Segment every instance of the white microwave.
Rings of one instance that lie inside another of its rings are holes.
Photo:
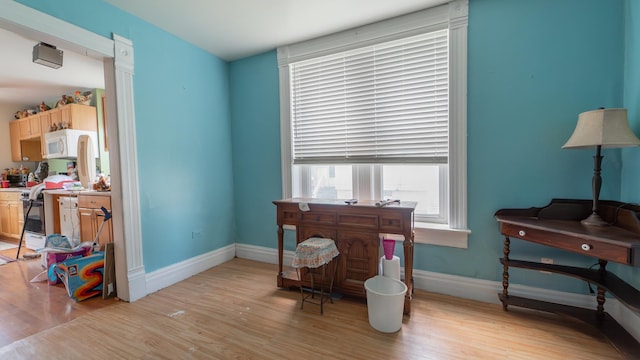
[[[92,142],[94,147],[94,154],[98,155],[97,143],[97,133],[94,131],[71,129],[65,129],[47,133],[45,135],[45,152],[44,156],[46,159],[65,158],[78,158],[78,140],[81,135],[87,135],[92,138]]]

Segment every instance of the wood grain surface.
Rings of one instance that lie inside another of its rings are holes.
[[[273,278],[278,266],[237,258],[131,303],[96,297],[77,304],[61,295],[63,288],[34,286],[28,282],[32,274],[27,261],[21,261],[0,267],[1,310],[0,315],[0,359],[346,359],[622,359],[615,349],[594,330],[575,320],[530,310],[513,308],[506,313],[499,304],[489,304],[415,290],[412,315],[404,316],[402,330],[393,334],[378,333],[368,322],[366,302],[358,299],[342,298],[326,304],[322,316],[317,306],[309,305],[300,310],[300,292],[291,290],[278,289]]]

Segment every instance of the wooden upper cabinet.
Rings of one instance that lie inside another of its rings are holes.
[[[19,128],[20,129],[19,134],[20,140],[24,140],[31,139],[39,137],[41,132],[40,123],[40,116],[37,114],[18,120]]]
[[[50,126],[54,124],[56,125],[63,124],[63,127],[66,127],[74,129],[97,131],[97,119],[96,108],[92,106],[76,104],[67,104],[67,105],[53,109],[49,111],[49,121]]]
[[[12,162],[18,162],[22,161],[22,157],[20,139],[20,122],[16,121],[9,122],[10,130],[11,156]]]
[[[32,161],[39,161],[43,160],[39,137],[24,139],[21,138],[21,132],[25,122],[28,123],[28,119],[22,119],[18,121],[12,121],[9,123],[10,127],[11,158],[13,162]]]
[[[31,116],[28,118],[31,136],[32,138],[35,137],[39,137],[41,134],[40,116],[38,113],[37,115]]]
[[[29,121],[25,118],[22,119],[18,121],[19,127],[19,136],[20,140],[30,138],[30,125]]]
[[[50,131],[53,125],[64,124],[64,127],[74,129],[96,131],[98,127],[97,118],[96,107],[86,105],[74,104],[67,104],[67,105],[43,112],[18,120],[10,121],[10,130],[11,152],[12,161],[16,162],[27,161],[39,161],[43,160],[46,147],[45,140],[45,134]]]
[[[52,124],[51,120],[50,111],[46,111],[39,114],[40,130],[41,135],[40,137],[41,149],[41,153],[43,157],[44,158],[46,150],[45,134],[50,130]]]

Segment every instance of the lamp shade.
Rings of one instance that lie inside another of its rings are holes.
[[[627,109],[621,108],[612,108],[610,109],[601,109],[584,112],[579,114],[578,122],[572,135],[562,148],[591,148],[599,145],[603,148],[613,148],[639,146],[640,141],[630,128],[627,119]]]

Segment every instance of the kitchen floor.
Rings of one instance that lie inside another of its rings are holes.
[[[49,285],[46,281],[38,282],[29,282],[37,275],[43,271],[41,258],[29,259],[23,259],[23,254],[35,252],[23,247],[21,251],[19,260],[0,266],[0,304],[4,305],[0,309],[0,347],[7,345],[45,330],[67,322],[98,309],[117,303],[118,300],[113,298],[104,300],[100,297],[96,297],[80,302],[76,302],[68,296],[66,289],[63,284]],[[10,258],[15,259],[17,253],[17,249],[1,250],[0,254]],[[0,241],[17,245],[19,241],[15,239],[0,237]]]

